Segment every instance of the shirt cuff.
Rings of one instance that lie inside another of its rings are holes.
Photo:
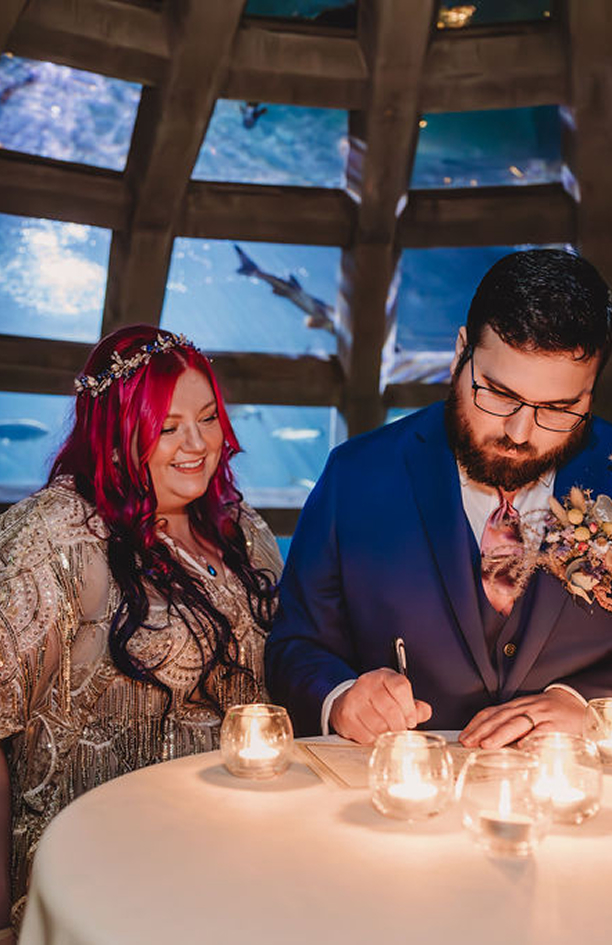
[[[581,694],[571,687],[565,684],[561,683],[553,683],[545,688],[544,691],[545,693],[551,690],[556,689],[560,689],[565,691],[572,695],[585,707],[588,705],[587,701]]]
[[[349,679],[339,684],[332,690],[328,693],[322,705],[321,714],[321,729],[322,735],[329,735],[329,720],[332,706],[337,697],[338,697],[350,688],[356,681],[356,679]]]

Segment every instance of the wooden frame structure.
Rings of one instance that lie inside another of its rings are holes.
[[[608,0],[563,0],[554,4],[553,16],[539,22],[437,31],[436,0],[359,0],[356,30],[244,17],[244,0],[133,0],[5,0],[0,6],[0,48],[21,56],[50,61],[144,84],[125,172],[119,173],[0,150],[0,212],[109,227],[113,232],[102,333],[134,321],[159,322],[174,237],[180,236],[341,246],[339,355],[327,359],[244,353],[215,354],[215,366],[235,402],[337,406],[344,415],[349,436],[380,424],[388,407],[419,406],[439,397],[445,385],[394,384],[380,391],[381,352],[388,327],[387,297],[400,251],[405,247],[464,246],[559,242],[575,243],[612,283],[612,15]],[[191,173],[218,97],[349,110],[348,190],[192,181]],[[546,105],[564,106],[568,184],[418,191],[408,189],[421,113]],[[67,394],[90,346],[0,335],[0,370],[5,390]],[[612,417],[612,378],[608,372],[600,385],[598,411]],[[290,533],[297,511],[277,509],[268,514],[278,532]]]

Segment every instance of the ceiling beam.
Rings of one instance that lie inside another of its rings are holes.
[[[112,229],[122,229],[127,225],[129,204],[126,190],[121,174],[113,171],[21,154],[6,150],[0,150],[0,212],[86,224]]]
[[[163,80],[171,56],[166,16],[158,10],[111,0],[30,0],[8,39],[8,48],[19,56],[56,62],[68,66],[143,84],[157,84]]]
[[[560,184],[411,190],[409,202],[398,221],[397,242],[403,249],[441,246],[510,245],[527,242],[538,243],[575,242],[577,238],[576,203]],[[349,246],[356,232],[358,207],[344,190],[191,181],[177,223],[177,234],[185,237],[320,245]],[[118,172],[0,150],[0,212],[94,225],[119,231],[128,225],[130,205],[123,177]]]
[[[346,377],[344,402],[342,408],[349,436],[374,428],[384,421],[384,407],[379,393],[382,350],[394,315],[389,297],[398,255],[395,243],[398,206],[405,200],[418,133],[420,89],[424,59],[431,36],[435,7],[434,0],[373,0],[359,7],[359,37],[370,72],[367,106],[362,111],[350,113],[350,145],[347,166],[347,186],[357,203],[357,228],[354,243],[342,252],[338,315],[338,352]]]
[[[103,319],[102,334],[136,321],[158,322],[161,314],[176,226],[192,171],[215,104],[245,0],[225,0],[212,17],[209,6],[197,0],[175,0],[167,7],[172,18],[172,41],[173,55],[162,86],[143,90],[125,171],[126,182],[133,199],[129,229],[114,232],[111,244],[108,285]]]
[[[543,22],[435,31],[428,54],[422,90],[422,110],[431,112],[518,107],[569,102],[569,88],[566,49],[555,19]],[[221,84],[220,93],[224,97],[361,111],[367,104],[368,69],[360,44],[345,31],[275,23],[243,17]],[[163,12],[112,0],[31,0],[9,35],[8,47],[17,55],[59,63],[147,85],[162,83],[170,60],[170,32]]]
[[[218,352],[212,355],[214,369],[229,403],[288,404],[303,406],[336,406],[341,400],[342,374],[336,357],[318,358],[314,356],[289,356],[243,352],[233,353]],[[73,380],[80,373],[91,351],[92,345],[86,343],[6,335],[0,335],[0,372],[3,390],[10,391],[69,395],[73,393]]]

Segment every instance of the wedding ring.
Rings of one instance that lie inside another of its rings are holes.
[[[536,723],[530,714],[526,712],[522,712],[517,716],[518,718],[523,717],[527,719],[530,723],[531,725],[531,729],[534,729],[536,727]]]

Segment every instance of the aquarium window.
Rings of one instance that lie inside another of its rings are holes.
[[[0,503],[12,503],[34,492],[45,483],[53,460],[70,429],[73,413],[73,398],[65,396],[7,392],[0,392]]]
[[[176,238],[174,245],[161,323],[164,328],[184,333],[206,351],[244,351],[327,356],[336,350],[335,313],[340,252],[338,248],[273,244]]]
[[[229,416],[243,451],[231,461],[239,488],[252,505],[262,507],[300,508],[323,470],[329,451],[338,442],[336,408],[227,404]]]
[[[99,339],[104,301],[111,236],[110,231],[87,225],[0,214],[0,333],[87,342]]]
[[[456,338],[459,327],[464,324],[472,298],[482,277],[497,260],[513,251],[536,247],[524,246],[413,249],[403,251],[400,262],[400,282],[397,304],[397,332],[394,345],[388,345],[385,375],[386,383],[420,382],[425,383],[444,382],[449,379]]]
[[[333,188],[342,187],[348,146],[346,111],[251,102],[218,100],[193,172],[193,178],[197,180],[224,181],[281,185],[314,186]]]
[[[529,108],[433,114],[424,115],[421,120],[417,150],[413,170],[411,186],[415,188],[430,188],[536,184],[560,181],[562,171],[561,144],[561,127],[559,110],[555,105]]]
[[[141,92],[140,85],[52,63],[25,59],[6,53],[0,56],[0,143],[3,148],[39,156],[117,170],[124,170]]]

